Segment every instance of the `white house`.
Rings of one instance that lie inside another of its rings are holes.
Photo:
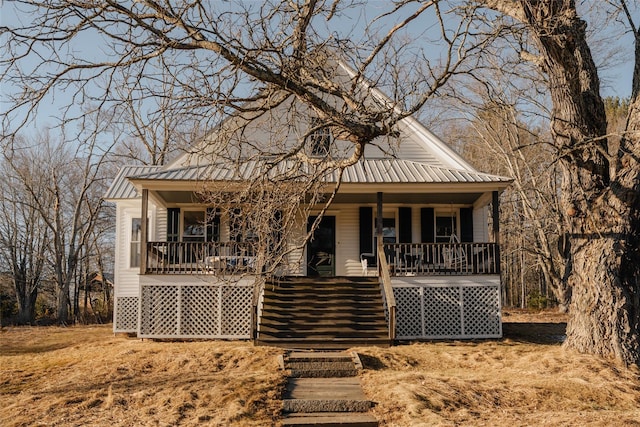
[[[276,345],[308,340],[309,347],[322,342],[367,343],[367,318],[354,316],[356,311],[377,310],[377,342],[391,340],[501,337],[498,196],[512,179],[479,172],[412,117],[400,121],[393,157],[372,145],[367,147],[364,157],[344,171],[340,189],[314,234],[315,238],[300,251],[289,254],[292,260],[277,278],[264,278],[260,271],[255,271],[250,239],[234,232],[233,213],[201,202],[197,194],[205,183],[217,182],[229,185],[247,178],[260,167],[260,159],[244,155],[239,148],[220,161],[211,156],[228,139],[243,138],[252,143],[274,139],[270,132],[285,135],[280,139],[284,145],[296,137],[296,127],[277,122],[286,119],[287,101],[274,108],[284,109],[281,113],[244,120],[242,136],[224,130],[224,123],[189,153],[162,167],[128,166],[121,169],[104,198],[116,204],[116,248],[114,332],[135,332],[139,337],[249,339]],[[327,134],[320,138],[335,155],[348,155],[350,145]],[[302,294],[286,293],[293,282],[307,286]],[[335,177],[331,173],[323,178],[329,189]],[[369,299],[367,308],[349,306]],[[325,300],[321,292],[339,292]],[[228,166],[229,156],[235,157],[235,167]],[[299,221],[302,229],[313,217]],[[349,69],[341,67],[342,76],[349,75]],[[231,117],[226,123],[235,122],[240,119]],[[332,328],[342,329],[332,336]],[[295,126],[310,126],[310,121]]]

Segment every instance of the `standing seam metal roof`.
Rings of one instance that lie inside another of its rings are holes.
[[[162,167],[158,166],[123,166],[119,171],[111,185],[103,197],[105,200],[116,199],[131,199],[139,196],[136,189],[127,178],[156,172]]]
[[[342,179],[342,183],[359,183],[364,184],[387,183],[468,183],[511,182],[511,178],[501,176],[455,169],[396,159],[365,159],[345,169]],[[177,169],[161,170],[151,168],[134,170],[129,168],[124,176],[137,180],[178,181],[239,181],[253,178],[265,163],[261,161],[249,161],[236,165],[220,163],[212,165],[192,166]],[[337,181],[338,172],[331,172],[325,177],[325,181],[329,183]],[[283,172],[286,168],[284,164],[282,168],[278,168],[278,172]]]

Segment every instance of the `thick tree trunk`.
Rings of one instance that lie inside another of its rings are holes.
[[[618,359],[627,363],[640,364],[640,343],[638,327],[638,277],[637,246],[633,246],[633,211],[637,217],[638,196],[637,189],[625,187],[622,199],[619,178],[626,172],[637,175],[637,168],[633,171],[629,162],[617,169],[618,175],[610,178],[610,165],[607,157],[606,120],[596,68],[586,41],[585,23],[577,17],[574,2],[558,0],[534,4],[523,1],[525,14],[539,43],[543,68],[548,76],[553,107],[551,126],[555,144],[559,151],[563,179],[560,199],[570,234],[570,253],[571,271],[567,281],[573,292],[565,346],[585,352]]]
[[[569,232],[568,284],[571,288],[572,298],[565,346],[584,352],[617,359],[628,364],[640,364],[640,248],[640,135],[630,132],[622,140],[618,156],[611,164],[607,154],[606,119],[597,72],[585,35],[586,24],[577,16],[574,0],[523,0],[516,2],[509,0],[486,0],[480,2],[525,23],[539,48],[539,64],[547,76],[553,105],[551,129],[563,174],[560,200]],[[640,109],[638,98],[640,82],[640,52],[636,35],[636,60],[631,107],[627,130],[632,132],[640,129]]]

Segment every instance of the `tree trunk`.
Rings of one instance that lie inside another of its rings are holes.
[[[553,105],[551,126],[553,138],[559,153],[563,176],[560,200],[569,231],[571,271],[567,281],[573,293],[565,346],[585,352],[618,359],[627,363],[640,364],[638,325],[638,247],[633,224],[638,215],[638,174],[637,161],[630,159],[620,163],[615,176],[611,179],[609,160],[607,156],[606,117],[596,68],[586,41],[586,25],[577,15],[572,1],[557,0],[537,3],[523,2],[524,10],[540,48],[543,69],[548,77]]]
[[[35,308],[38,291],[37,287],[31,287],[25,278],[18,275],[14,279],[14,286],[16,293],[18,309],[18,313],[16,321],[17,324],[24,325],[33,324],[35,317]]]
[[[565,347],[618,360],[628,364],[640,364],[640,236],[640,135],[631,132],[640,130],[640,57],[639,34],[635,34],[635,64],[632,95],[626,137],[622,138],[619,151],[610,170],[605,112],[597,72],[586,38],[586,23],[577,16],[574,0],[521,1],[501,0],[483,0],[483,4],[521,21],[527,26],[539,50],[539,65],[547,76],[552,102],[551,130],[562,173],[560,201],[569,233],[569,252],[567,280],[572,295]]]

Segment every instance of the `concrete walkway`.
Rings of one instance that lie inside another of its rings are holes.
[[[283,426],[339,426],[362,427],[378,427],[378,421],[368,412],[374,404],[364,394],[356,372],[363,367],[356,353],[334,352],[287,352],[280,361],[282,368],[289,371],[289,377],[283,401]]]

